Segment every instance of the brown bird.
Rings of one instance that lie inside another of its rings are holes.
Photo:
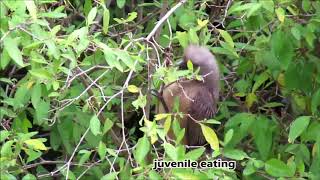
[[[203,81],[193,80],[184,80],[175,82],[168,85],[163,88],[162,97],[162,104],[159,108],[159,113],[165,113],[165,111],[173,112],[175,101],[175,99],[178,99],[179,105],[179,111],[185,115],[178,120],[181,128],[185,128],[185,135],[183,140],[183,144],[191,146],[205,145],[206,141],[202,133],[200,125],[194,121],[199,121],[212,118],[215,114],[217,110],[216,106],[219,96],[219,69],[215,58],[211,52],[207,48],[193,45],[190,45],[185,49],[184,54],[183,61],[179,68],[186,68],[187,60],[191,60],[193,66],[200,69],[200,74],[203,78]],[[168,138],[173,139],[174,135],[171,129],[168,133]]]

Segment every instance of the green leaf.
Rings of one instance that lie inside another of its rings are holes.
[[[158,175],[160,174],[154,170],[152,170],[148,172],[149,179],[152,180],[162,180],[163,179],[162,176]]]
[[[205,148],[201,147],[190,151],[185,155],[185,159],[188,159],[196,161],[197,160],[201,157],[205,150]]]
[[[80,159],[79,161],[79,165],[81,165],[87,161],[89,159],[92,152],[90,151],[85,150],[81,150],[80,149],[79,154],[83,154]]]
[[[301,34],[299,29],[298,26],[295,26],[291,28],[291,32],[294,37],[299,41],[301,38]]]
[[[176,36],[180,44],[183,48],[186,48],[188,44],[188,36],[186,32],[181,32],[177,31],[176,34]]]
[[[171,159],[175,161],[179,160],[178,159],[178,156],[176,150],[176,149],[172,144],[168,143],[164,143],[164,146],[165,152],[169,157]]]
[[[124,70],[120,62],[117,58],[115,51],[110,48],[106,45],[102,43],[101,44],[100,42],[96,44],[103,49],[104,56],[106,61],[110,67],[116,67],[119,71],[123,72]]]
[[[272,120],[271,120],[266,117],[261,115],[257,117],[252,126],[253,127],[251,131],[252,131],[252,135],[254,139],[255,144],[258,150],[262,160],[267,160],[270,154],[273,142],[273,127]]]
[[[211,124],[221,124],[221,122],[214,119],[209,119],[205,121],[204,122],[204,123]]]
[[[119,173],[120,172],[112,172],[110,173],[105,175],[99,180],[112,180],[116,179],[116,178]]]
[[[0,56],[1,61],[0,62],[0,67],[3,69],[5,69],[10,62],[11,59],[6,49],[3,49],[3,50]]]
[[[318,111],[318,107],[320,106],[320,88],[313,94],[311,102],[311,110],[313,114],[317,114],[315,113],[320,111]]]
[[[292,177],[294,175],[294,171],[291,170],[290,167],[283,162],[277,159],[271,159],[265,163],[265,168],[266,172],[272,176],[277,177]]]
[[[98,153],[100,157],[101,160],[104,160],[106,155],[107,151],[106,145],[101,141],[99,143],[98,149]]]
[[[140,106],[140,108],[144,108],[147,102],[146,97],[145,95],[139,95],[138,99],[136,99],[136,100],[132,102],[132,104],[137,110]]]
[[[34,149],[35,150],[47,150],[46,146],[45,146],[41,140],[37,139],[28,139],[30,140],[25,140],[24,143],[29,146],[29,147]]]
[[[1,157],[9,157],[13,154],[12,150],[12,146],[14,142],[15,141],[10,140],[8,141],[3,144],[2,143],[1,152]]]
[[[247,164],[244,170],[243,171],[243,175],[248,176],[254,173],[255,171],[256,173],[256,168],[254,167],[252,163],[247,163]]]
[[[0,133],[0,142],[2,142],[10,135],[9,131],[5,130],[1,130]]]
[[[115,52],[118,58],[120,58],[124,64],[130,68],[131,70],[135,70],[134,62],[130,55],[129,55],[127,51],[121,50],[116,50]]]
[[[276,102],[269,102],[271,103],[267,103],[262,106],[265,108],[272,108],[284,106],[282,103]]]
[[[37,124],[41,125],[45,120],[48,116],[48,113],[50,109],[50,101],[46,101],[41,99],[37,104],[36,108],[35,106],[36,112],[36,116]]]
[[[191,44],[199,44],[199,38],[196,32],[195,28],[191,28],[188,33],[189,40]]]
[[[95,7],[91,9],[88,15],[87,20],[87,24],[88,26],[92,24],[96,16],[97,12],[97,8]]]
[[[254,114],[246,113],[237,113],[237,114],[230,118],[226,124],[225,123],[225,127],[228,131],[228,129],[232,129],[234,130],[234,134],[232,138],[228,144],[228,146],[232,146],[237,144],[238,143],[245,137],[249,134],[249,130],[253,123],[256,119],[256,117]]]
[[[92,8],[92,0],[85,0],[83,7],[83,11],[85,16],[88,16],[89,13]]]
[[[41,157],[42,153],[39,151],[35,151],[31,149],[26,149],[25,151],[28,156],[27,160],[27,164],[28,163],[37,159],[40,157]]]
[[[302,9],[306,12],[308,12],[312,6],[311,5],[311,1],[309,0],[303,0],[302,3]]]
[[[41,13],[40,16],[40,17],[44,17],[56,19],[63,18],[67,17],[67,14],[58,12],[49,12],[45,13]]]
[[[95,136],[101,133],[100,126],[100,124],[101,126],[100,121],[96,115],[93,115],[90,121],[90,129],[94,136],[95,134]]]
[[[246,3],[242,5],[241,3],[243,2],[236,2],[238,3],[234,3],[232,7],[228,10],[228,14],[231,14],[235,12],[239,12],[244,11],[249,9],[249,13],[251,8],[252,9],[254,9],[250,11],[255,11],[255,8],[260,4],[258,3]],[[252,14],[251,12],[250,15]]]
[[[254,3],[249,9],[247,13],[247,16],[248,18],[253,14],[259,10],[262,6],[262,4],[258,3]]]
[[[305,131],[309,124],[311,116],[301,116],[294,120],[290,126],[288,142],[291,143],[293,143],[295,139],[299,136]]]
[[[265,72],[261,74],[255,79],[255,82],[252,89],[252,93],[256,92],[257,89],[265,82],[269,79],[269,75]]]
[[[128,13],[128,18],[124,21],[129,22],[130,22],[137,18],[137,12],[130,12],[132,13]]]
[[[3,42],[4,44],[4,48],[8,53],[9,55],[16,64],[22,67],[24,66],[22,55],[21,51],[19,50],[17,42],[8,35],[8,37],[7,35]]]
[[[208,179],[210,178],[206,178],[200,177],[197,175],[193,173],[189,172],[182,172],[174,171],[173,174],[178,178],[174,178],[174,179],[189,180],[199,180],[204,179]]]
[[[209,127],[205,125],[201,124],[200,123],[202,131],[202,132],[206,140],[210,145],[213,150],[218,151],[219,149],[219,140],[215,132]]]
[[[234,130],[233,129],[229,129],[225,135],[224,138],[224,146],[225,146],[229,143],[233,136]]]
[[[236,160],[243,160],[244,158],[248,158],[248,156],[244,151],[235,149],[225,149],[223,154],[224,154],[225,157]]]
[[[113,122],[108,118],[107,118],[104,123],[103,131],[103,135],[104,134],[109,131],[112,127],[113,126]]]
[[[37,180],[35,176],[31,174],[29,174],[25,175],[22,179],[23,180]]]
[[[48,63],[42,55],[37,52],[33,51],[31,53],[31,58],[30,56],[31,61],[33,61],[37,63],[44,64],[48,64]]]
[[[232,38],[228,32],[223,30],[219,30],[221,29],[218,30],[221,36],[223,37],[227,44],[228,44],[232,47],[234,47],[234,43]]]
[[[150,149],[150,142],[149,142],[147,137],[145,134],[143,137],[138,140],[135,151],[134,156],[135,156],[135,160],[140,164],[143,162],[148,153]]]
[[[117,5],[121,10],[123,8],[126,2],[126,0],[117,0]]]
[[[43,69],[32,69],[34,70],[29,70],[29,72],[31,75],[36,77],[40,79],[51,79],[52,77],[52,75],[47,71],[49,70]]]
[[[34,108],[38,107],[38,103],[40,102],[41,96],[41,86],[40,84],[36,84],[33,88],[32,90],[31,99],[32,104]]]
[[[110,17],[110,13],[108,9],[106,8],[104,9],[103,18],[103,26],[102,30],[103,28],[103,33],[105,34],[109,33],[108,32]]]

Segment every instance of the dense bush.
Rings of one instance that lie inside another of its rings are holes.
[[[320,179],[320,25],[320,0],[253,0],[175,1],[171,0],[153,1],[118,0],[114,1],[94,0],[2,0],[0,4],[1,36],[0,86],[1,152],[0,164],[1,170],[1,179],[48,179],[56,177],[70,179],[127,179],[132,178],[169,179],[173,177],[180,179],[204,179],[218,177],[225,179],[266,179],[281,178]],[[208,160],[219,158],[237,161],[237,169],[168,169],[157,171],[153,169],[152,159],[180,161],[187,159],[204,160],[205,148],[189,148],[180,144],[185,130],[180,129],[176,119],[166,114],[156,114],[157,98],[151,95],[153,91],[161,89],[161,84],[168,84],[182,77],[199,78],[191,63],[185,72],[167,65],[182,57],[183,49],[189,44],[197,44],[208,47],[217,57],[221,71],[221,93],[218,113],[215,118],[201,122],[202,131],[214,153],[207,155]],[[171,144],[166,141],[165,134],[171,125],[178,139]],[[165,118],[164,128],[157,122]]]

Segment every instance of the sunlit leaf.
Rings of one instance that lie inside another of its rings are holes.
[[[202,131],[202,132],[206,140],[210,145],[213,150],[218,151],[219,149],[219,140],[215,132],[209,127],[205,125],[201,124],[200,123]]]
[[[38,139],[28,139],[30,140],[25,140],[24,143],[28,145],[30,147],[36,150],[47,150],[47,148],[43,143],[43,142]]]
[[[37,19],[37,8],[33,0],[26,0],[24,1],[28,10],[30,14],[33,19],[33,20]]]
[[[88,15],[87,21],[87,25],[91,25],[93,22],[96,16],[97,12],[97,8],[95,7],[91,9]]]
[[[155,119],[153,120],[159,120],[169,117],[167,116],[171,116],[171,114],[167,113],[168,114],[164,113],[163,114],[159,114],[155,115]]]
[[[129,85],[127,88],[129,92],[133,93],[137,93],[141,90],[139,88],[134,85]]]
[[[280,22],[284,22],[285,18],[285,12],[283,8],[280,7],[275,10],[275,11],[278,18]]]

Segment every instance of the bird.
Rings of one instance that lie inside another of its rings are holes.
[[[194,146],[201,146],[206,144],[206,141],[202,132],[201,127],[196,121],[213,118],[217,110],[217,105],[219,98],[219,84],[220,76],[218,64],[213,54],[205,47],[194,45],[190,45],[185,48],[182,62],[179,67],[182,69],[186,69],[188,61],[190,60],[195,68],[199,68],[199,73],[202,77],[202,80],[188,79],[179,80],[164,86],[161,93],[162,99],[159,108],[159,113],[173,113],[176,99],[178,100],[179,112],[184,115],[178,119],[181,128],[185,128],[185,134],[182,141],[183,145]],[[174,139],[174,135],[172,130],[169,130],[167,135],[170,139]]]

